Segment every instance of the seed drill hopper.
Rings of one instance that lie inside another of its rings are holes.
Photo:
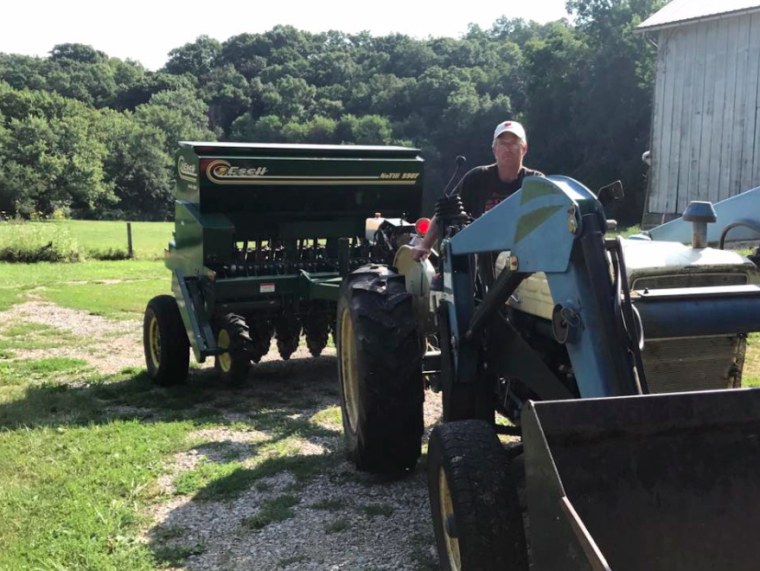
[[[288,359],[298,347],[302,334],[312,355],[319,355],[325,346],[335,318],[335,308],[341,277],[359,266],[373,262],[387,263],[399,240],[404,240],[410,226],[403,221],[418,215],[421,203],[423,162],[417,149],[399,147],[299,145],[181,142],[175,158],[176,180],[175,231],[165,253],[166,266],[172,271],[172,296],[159,296],[151,300],[145,312],[144,341],[148,372],[158,384],[182,383],[188,373],[189,347],[199,363],[212,356],[221,378],[236,384],[246,378],[250,365],[266,355],[274,336],[281,358]],[[377,230],[366,235],[368,217]]]

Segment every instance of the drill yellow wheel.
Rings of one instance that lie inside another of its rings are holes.
[[[157,369],[160,365],[160,358],[161,344],[160,333],[158,324],[158,320],[155,315],[152,315],[148,326],[149,344],[149,360],[153,367]]]
[[[253,344],[251,340],[248,324],[242,316],[234,314],[227,314],[217,319],[215,324],[217,347],[223,351],[215,357],[215,370],[222,381],[230,385],[235,386],[242,384],[247,378],[251,363]]]
[[[217,336],[217,342],[218,348],[226,351],[218,356],[219,369],[222,374],[229,374],[232,368],[232,359],[229,353],[230,343],[230,338],[229,333],[226,329],[222,329]]]
[[[158,385],[167,386],[184,382],[187,377],[189,366],[189,343],[177,304],[174,298],[168,295],[162,295],[154,298],[149,302],[144,315],[143,330],[143,341],[147,372],[153,381]]]

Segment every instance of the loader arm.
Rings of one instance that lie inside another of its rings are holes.
[[[520,190],[443,243],[444,259],[444,301],[447,305],[456,382],[465,383],[473,379],[477,356],[472,330],[488,318],[487,311],[478,311],[471,302],[474,264],[465,262],[469,255],[506,250],[511,252],[509,271],[516,277],[511,283],[519,284],[519,278],[538,271],[546,274],[558,317],[567,329],[566,346],[571,359],[580,394],[584,398],[640,394],[642,391],[634,368],[635,358],[621,333],[619,295],[612,278],[612,271],[604,241],[606,219],[601,205],[591,191],[573,179],[559,176],[545,178],[528,177]],[[509,291],[499,291],[499,279],[484,298],[482,306],[490,309],[498,304],[491,300],[509,295]]]

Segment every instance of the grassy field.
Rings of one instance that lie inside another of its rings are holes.
[[[0,263],[0,275],[4,276],[0,284],[0,311],[29,298],[54,302],[65,307],[84,310],[94,314],[117,318],[137,318],[142,314],[149,298],[162,293],[170,293],[170,274],[161,261],[92,261],[77,263],[55,264],[51,263],[25,264]]]
[[[0,245],[11,242],[18,237],[20,232],[43,242],[63,242],[78,248],[85,257],[99,257],[110,252],[120,252],[126,254],[128,246],[127,223],[122,221],[51,220],[51,221],[17,223],[12,221],[0,223]],[[131,222],[134,258],[138,259],[153,260],[162,258],[164,249],[172,238],[173,222]]]

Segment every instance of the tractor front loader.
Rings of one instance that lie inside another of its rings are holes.
[[[437,206],[440,245],[436,276],[428,265],[409,263],[398,253],[395,267],[364,267],[344,280],[338,305],[338,346],[347,450],[359,469],[403,473],[413,467],[421,451],[423,382],[442,392],[443,422],[430,435],[427,460],[431,510],[442,569],[673,571],[758,570],[760,550],[753,538],[760,520],[760,389],[740,389],[747,333],[760,330],[760,274],[753,261],[736,253],[708,248],[702,240],[690,246],[669,242],[604,237],[609,223],[595,194],[568,177],[526,178],[522,190],[472,222],[456,196],[442,199]],[[691,216],[700,236],[710,218],[710,207]]]

